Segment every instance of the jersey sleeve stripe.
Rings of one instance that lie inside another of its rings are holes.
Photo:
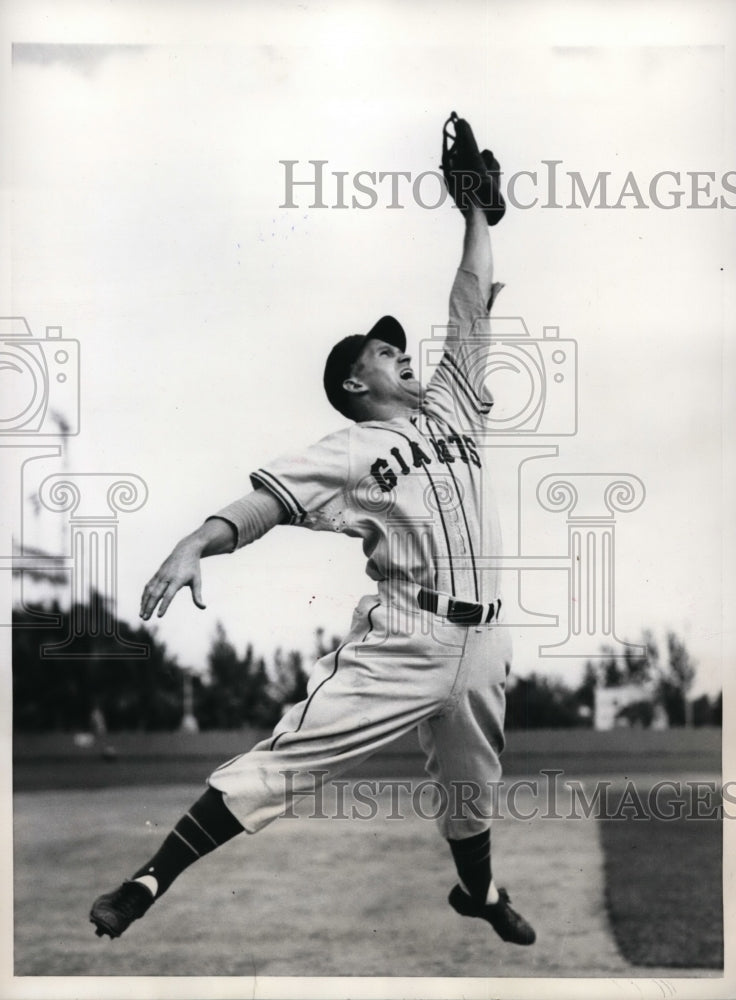
[[[271,473],[264,469],[260,469],[250,475],[254,485],[260,484],[276,496],[286,509],[290,516],[290,524],[301,524],[307,516],[307,512],[299,503],[292,493]]]
[[[446,364],[458,385],[462,389],[473,405],[479,409],[481,413],[485,414],[489,413],[493,404],[492,400],[485,400],[476,392],[465,374],[449,351],[445,351],[442,360],[439,364]]]

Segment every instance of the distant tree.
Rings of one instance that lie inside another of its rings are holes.
[[[12,636],[13,658],[13,718],[16,731],[92,731],[99,734],[124,730],[173,730],[180,726],[183,710],[184,673],[152,627],[141,624],[134,628],[120,619],[113,622],[116,634],[129,642],[148,645],[148,657],[137,659],[108,658],[98,638],[81,636],[75,642],[75,657],[43,658],[42,646],[58,643],[71,632],[71,616],[87,618],[88,608],[76,607],[65,611],[55,604],[14,609]],[[219,622],[208,652],[206,673],[191,677],[195,716],[201,728],[239,728],[246,724],[269,729],[279,720],[285,707],[306,698],[307,678],[300,652],[276,650],[271,670],[249,643],[241,657]],[[323,630],[317,631],[318,652],[323,655],[340,644],[336,636],[326,644]]]
[[[695,727],[714,725],[714,716],[715,702],[711,701],[707,694],[703,694],[691,703],[692,723]]]
[[[659,669],[659,650],[653,635],[649,630],[645,630],[637,645],[642,646],[645,652],[639,654],[630,644],[624,647],[622,656],[616,656],[610,647],[602,646],[604,656],[596,669],[590,661],[585,665],[595,671],[603,687],[609,688],[632,684],[642,686],[649,684],[657,674]]]
[[[630,703],[619,710],[616,716],[617,720],[624,720],[631,726],[638,726],[644,728],[650,728],[654,715],[654,704],[651,700],[644,699]]]
[[[670,725],[685,725],[691,712],[695,724],[706,724],[706,718],[718,726],[721,715],[721,703],[718,699],[711,705],[706,697],[693,705],[688,704],[688,695],[696,675],[696,664],[682,640],[672,631],[667,634],[667,659],[664,667],[661,662],[659,649],[651,631],[645,630],[639,643],[646,651],[641,655],[633,652],[630,647],[625,647],[621,657],[616,657],[610,648],[602,647],[604,655],[598,663],[587,661],[582,682],[575,693],[580,705],[591,706],[597,683],[604,687],[616,687],[632,684],[642,686],[650,695],[620,711],[619,716],[643,725],[649,725],[653,716],[651,709],[658,701],[665,709]]]
[[[678,638],[675,633],[671,632],[667,634],[668,661],[670,675],[684,694],[688,692],[694,680],[697,666],[687,649],[683,641]]]
[[[121,636],[129,641],[148,644],[148,657],[134,660],[110,661],[102,658],[94,662],[90,692],[93,704],[96,698],[109,730],[173,730],[179,726],[183,709],[183,673],[174,656],[169,653],[164,643],[157,638],[154,631],[142,625],[134,629],[122,621],[119,626]]]
[[[223,625],[218,622],[207,659],[208,669],[195,699],[195,714],[202,729],[237,729],[249,723],[259,727],[269,727],[279,716],[279,709],[270,691],[271,683],[264,659],[255,655],[252,645],[248,644],[241,658],[227,636]]]
[[[557,728],[572,727],[580,724],[579,704],[576,698],[576,694],[561,681],[532,673],[527,677],[518,678],[515,684],[507,690],[506,711],[506,727],[510,729]]]
[[[198,701],[195,705],[195,713],[202,728],[214,728],[231,729],[240,728],[245,720],[247,699],[246,674],[243,663],[229,639],[222,623],[218,621],[215,627],[215,633],[207,657],[207,670]]]
[[[87,676],[90,663],[79,659],[50,660],[41,658],[42,645],[57,643],[67,634],[68,616],[56,603],[47,606],[39,605],[29,608],[14,608],[12,621],[13,709],[14,728],[19,731],[71,730],[85,728],[93,708],[92,701],[88,694]],[[56,624],[50,625],[43,615],[56,618]]]
[[[585,665],[583,678],[575,692],[575,698],[578,705],[593,711],[595,702],[595,692],[598,682],[598,672],[592,661],[588,660]]]
[[[335,651],[341,645],[341,641],[340,637],[333,635],[330,640],[325,640],[325,630],[319,626],[315,633],[317,658],[320,659],[331,652]]]
[[[605,647],[606,659],[602,661],[599,669],[600,673],[601,681],[603,687],[610,688],[622,686],[625,682],[625,673],[619,662],[613,655],[612,651]]]
[[[263,660],[258,661],[258,676],[257,691],[249,708],[248,719],[254,725],[265,728],[271,728],[279,721],[285,710],[306,697],[307,678],[303,668],[301,653],[292,650],[285,657],[280,649],[276,649],[270,671]]]
[[[94,635],[77,637],[69,655],[62,657],[43,657],[43,647],[57,644],[71,633],[72,616],[83,621],[89,610],[80,604],[64,611],[57,603],[14,609],[12,634],[13,666],[13,710],[15,731],[114,731],[124,729],[173,729],[179,724],[182,711],[182,672],[176,661],[153,631],[142,625],[134,628],[122,620],[113,618],[112,625],[116,634],[126,641],[148,646],[148,656],[140,659],[108,657],[104,640]]]
[[[248,644],[242,659],[228,638],[222,623],[218,623],[208,655],[208,671],[196,693],[195,714],[202,729],[222,728],[236,729],[248,724],[261,728],[271,728],[278,721],[286,707],[305,698],[307,681],[300,652],[294,651],[284,654],[280,648],[276,650],[270,671],[264,658],[255,655],[252,645]]]
[[[245,721],[259,728],[272,728],[281,715],[281,707],[272,695],[271,683],[264,657],[255,657],[249,645],[244,670],[248,697],[245,714]]]
[[[297,651],[291,651],[284,657],[281,650],[277,649],[274,656],[273,669],[273,675],[270,688],[270,692],[275,701],[281,706],[285,706],[300,702],[307,696],[307,675],[304,668],[302,655]]]
[[[659,693],[666,710],[671,726],[682,726],[688,722],[688,694],[695,677],[696,663],[691,656],[684,643],[674,632],[668,632],[667,639],[668,660],[666,669],[660,672]]]

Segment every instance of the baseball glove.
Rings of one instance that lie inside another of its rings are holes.
[[[496,225],[504,215],[506,206],[500,191],[500,166],[493,153],[487,150],[480,152],[471,127],[467,121],[458,117],[454,110],[443,126],[443,143],[441,167],[448,191],[462,213],[469,211],[472,205],[476,205],[484,211],[489,225]],[[451,123],[455,134],[447,129]]]

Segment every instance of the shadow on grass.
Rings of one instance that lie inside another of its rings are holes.
[[[692,818],[684,815],[674,819],[600,819],[599,826],[604,859],[606,905],[616,943],[624,957],[636,966],[668,966],[674,968],[723,968],[722,822],[720,818]]]

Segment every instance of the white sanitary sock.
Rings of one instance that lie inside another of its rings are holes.
[[[132,880],[143,885],[150,890],[155,900],[158,889],[158,881],[154,876],[148,875],[144,875]]]
[[[489,887],[486,899],[486,903],[491,905],[497,903],[499,899],[499,894],[494,881],[492,879]]]

